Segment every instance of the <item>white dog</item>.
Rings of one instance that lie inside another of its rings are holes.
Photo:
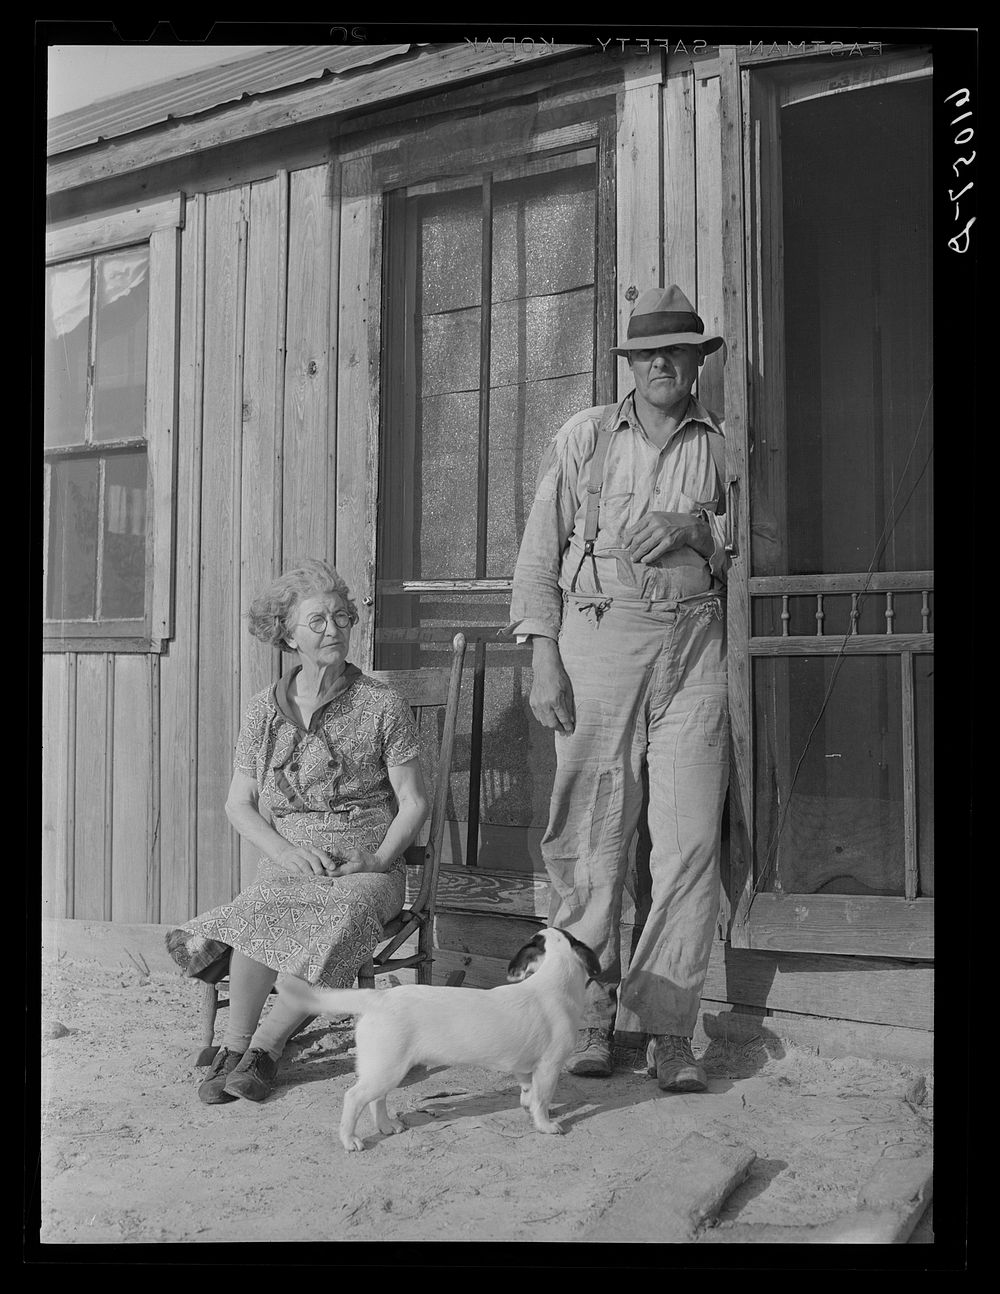
[[[416,1064],[469,1064],[512,1072],[521,1086],[520,1104],[528,1110],[540,1133],[561,1133],[561,1127],[549,1118],[549,1106],[564,1062],[573,1049],[582,1014],[586,985],[601,972],[598,960],[590,948],[559,928],[544,929],[515,955],[508,967],[508,983],[488,990],[406,984],[386,990],[316,989],[291,976],[280,981],[280,992],[305,1011],[336,1017],[356,1015],[356,1083],[345,1095],[340,1130],[341,1141],[347,1151],[365,1148],[355,1129],[363,1107],[368,1103],[377,1130],[385,1136],[406,1129],[404,1124],[388,1114],[385,1097]]]

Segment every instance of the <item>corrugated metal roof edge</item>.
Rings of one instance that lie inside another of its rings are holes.
[[[318,51],[313,47],[297,47],[234,61],[101,100],[85,110],[62,114],[48,122],[47,155],[52,157],[110,139],[121,137],[172,120],[182,120],[245,99],[287,90],[310,81],[344,75],[396,57],[411,56],[420,45],[392,45]]]

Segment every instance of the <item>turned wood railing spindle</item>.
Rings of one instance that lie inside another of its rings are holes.
[[[921,618],[922,622],[922,632],[926,633],[930,631],[929,625],[930,617],[929,590],[925,589],[922,592]]]
[[[850,629],[849,631],[852,636],[858,634],[859,609],[859,594],[855,591],[851,596]]]
[[[892,633],[895,616],[894,603],[893,605],[894,593],[891,591],[886,591],[885,596],[886,603],[885,616],[887,633]]]
[[[782,609],[780,618],[782,623],[782,631],[781,636],[788,637],[789,633],[790,614],[789,607],[789,595],[785,594],[782,597]]]
[[[823,626],[825,618],[824,603],[824,593],[817,593],[816,598],[816,607],[815,618],[817,623],[816,636],[823,636],[824,632]]]

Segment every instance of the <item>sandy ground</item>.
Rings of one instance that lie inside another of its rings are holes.
[[[343,1093],[353,1079],[351,1027],[317,1019],[288,1047],[275,1091],[266,1102],[203,1106],[195,1094],[202,1071],[194,1068],[200,985],[174,974],[76,961],[64,954],[46,961],[43,982],[41,1190],[43,1244],[283,1241],[494,1241],[584,1242],[603,1214],[692,1131],[757,1155],[749,1176],[726,1200],[715,1225],[698,1234],[697,1243],[720,1243],[756,1224],[799,1226],[831,1222],[853,1212],[859,1187],[883,1157],[908,1158],[930,1150],[934,1087],[930,1073],[881,1061],[821,1058],[807,1050],[752,1042],[740,1048],[713,1041],[705,1057],[711,1083],[708,1094],[670,1095],[660,1092],[634,1051],[622,1056],[612,1080],[561,1079],[554,1111],[568,1135],[544,1137],[531,1130],[512,1077],[470,1067],[415,1070],[389,1103],[408,1125],[405,1134],[380,1139],[363,1120],[366,1152],[347,1155],[335,1137]],[[934,1241],[929,1208],[909,1243]]]

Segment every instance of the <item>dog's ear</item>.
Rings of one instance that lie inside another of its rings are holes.
[[[510,983],[525,979],[537,969],[544,957],[545,951],[545,940],[544,931],[540,933],[522,947],[510,962],[507,969],[507,978]]]
[[[569,941],[575,954],[581,962],[587,974],[588,981],[596,979],[601,973],[600,961],[590,947],[567,932],[563,931],[563,933]]]

